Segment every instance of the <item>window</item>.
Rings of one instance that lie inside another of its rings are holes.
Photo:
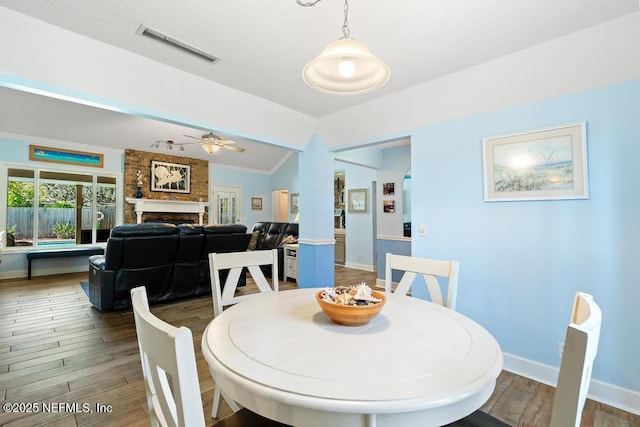
[[[6,246],[36,246],[90,244],[107,241],[111,229],[116,225],[117,175],[80,173],[48,169],[40,169],[24,167],[8,167],[7,172],[6,226]]]

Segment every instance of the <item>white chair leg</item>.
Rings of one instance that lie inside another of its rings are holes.
[[[220,402],[221,392],[219,385],[215,385],[212,412],[211,414],[212,418],[217,418],[217,415],[219,407]]]
[[[235,401],[227,396],[226,394],[222,393],[222,396],[224,399],[228,404],[234,413],[242,409],[242,406],[240,405]]]
[[[211,414],[212,418],[217,418],[221,397],[228,403],[233,412],[236,412],[242,408],[239,404],[232,399],[222,393],[220,388],[216,384],[214,391],[214,396],[212,410]]]

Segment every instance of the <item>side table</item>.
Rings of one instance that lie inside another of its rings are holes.
[[[283,244],[284,252],[284,277],[285,281],[291,278],[295,279],[297,282],[298,270],[298,259],[297,255],[299,246],[298,244]]]

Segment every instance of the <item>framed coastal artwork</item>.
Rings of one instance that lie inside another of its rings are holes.
[[[261,197],[252,197],[251,200],[251,209],[254,210],[262,210],[262,203],[263,201]]]
[[[290,209],[291,213],[298,213],[299,211],[299,193],[292,193],[290,197]]]
[[[368,213],[368,189],[364,188],[359,189],[348,189],[348,213]]]
[[[158,161],[152,161],[150,179],[151,177],[151,191],[186,193],[190,193],[190,166],[186,165],[162,162]]]
[[[580,122],[560,126],[494,137],[484,138],[482,142],[484,181],[484,201],[556,200],[554,199],[585,199],[589,198],[586,135],[586,122]]]

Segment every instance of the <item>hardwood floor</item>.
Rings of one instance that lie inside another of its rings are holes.
[[[87,278],[87,274],[70,274],[61,276],[39,277],[30,280],[0,280],[0,400],[4,403],[32,405],[21,407],[19,412],[0,411],[0,426],[71,426],[122,425],[149,426],[144,387],[132,314],[130,310],[104,314],[91,307],[78,282]],[[515,426],[543,426],[548,424],[553,396],[553,388],[504,371],[499,378],[496,390],[483,409]],[[170,324],[188,326],[193,332],[202,397],[207,425],[216,425],[210,415],[214,385],[200,350],[200,343],[203,330],[212,317],[212,304],[209,296],[152,306],[152,312]],[[640,417],[588,400],[581,426],[640,426]],[[354,284],[364,280],[371,285],[375,280],[375,274],[336,266],[335,284]],[[281,289],[296,288],[295,283],[281,281]],[[223,402],[220,415],[230,413],[229,407]]]

